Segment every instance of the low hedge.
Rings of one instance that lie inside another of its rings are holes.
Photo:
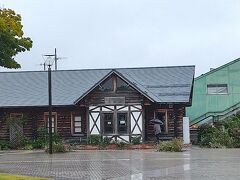
[[[137,144],[141,144],[141,136],[132,136],[131,139],[131,143],[135,145]]]
[[[226,147],[228,148],[233,147],[233,138],[229,136],[229,134],[228,133],[221,130],[215,127],[205,127],[200,130],[200,140],[199,144],[201,147],[216,148],[221,148]]]
[[[10,145],[8,141],[2,140],[0,140],[0,150],[9,150],[10,149]]]
[[[170,141],[164,141],[160,142],[156,147],[158,152],[159,151],[163,151],[167,152],[165,151],[174,152],[182,152],[183,146],[183,141],[180,139],[174,139]]]
[[[230,148],[234,147],[235,148],[239,148],[240,146],[240,116],[238,115],[239,116],[235,116],[225,119],[225,120],[214,123],[214,125],[205,125],[200,127],[199,138],[199,144],[201,147],[216,148]]]

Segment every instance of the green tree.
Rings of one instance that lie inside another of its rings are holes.
[[[18,69],[16,68],[21,68],[21,65],[15,61],[15,57],[19,52],[23,52],[27,50],[29,51],[32,46],[32,40],[28,37],[23,37],[24,33],[22,29],[23,27],[21,23],[21,16],[10,9],[0,9],[0,66],[7,68],[13,68]]]

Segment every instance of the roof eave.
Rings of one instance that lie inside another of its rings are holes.
[[[19,108],[42,108],[49,107],[49,105],[25,105],[21,106],[0,106],[0,109],[4,109]],[[52,105],[52,107],[62,107],[71,106],[75,106],[75,104],[65,104],[63,105]]]
[[[225,64],[212,70],[200,75],[201,76],[196,77],[195,80],[201,79],[202,78],[208,75],[220,70],[224,68],[237,62],[240,61],[240,58],[238,58]]]

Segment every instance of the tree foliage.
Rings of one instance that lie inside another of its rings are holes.
[[[21,16],[10,9],[0,9],[0,66],[7,68],[21,68],[20,64],[16,62],[14,58],[19,52],[23,52],[27,50],[29,51],[32,46],[32,40],[28,37],[23,37],[24,33],[22,29],[23,27],[21,23]]]

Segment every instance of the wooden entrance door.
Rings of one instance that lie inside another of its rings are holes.
[[[18,123],[12,123],[10,126],[10,142],[12,145],[17,144],[21,137],[23,137],[23,125]]]

